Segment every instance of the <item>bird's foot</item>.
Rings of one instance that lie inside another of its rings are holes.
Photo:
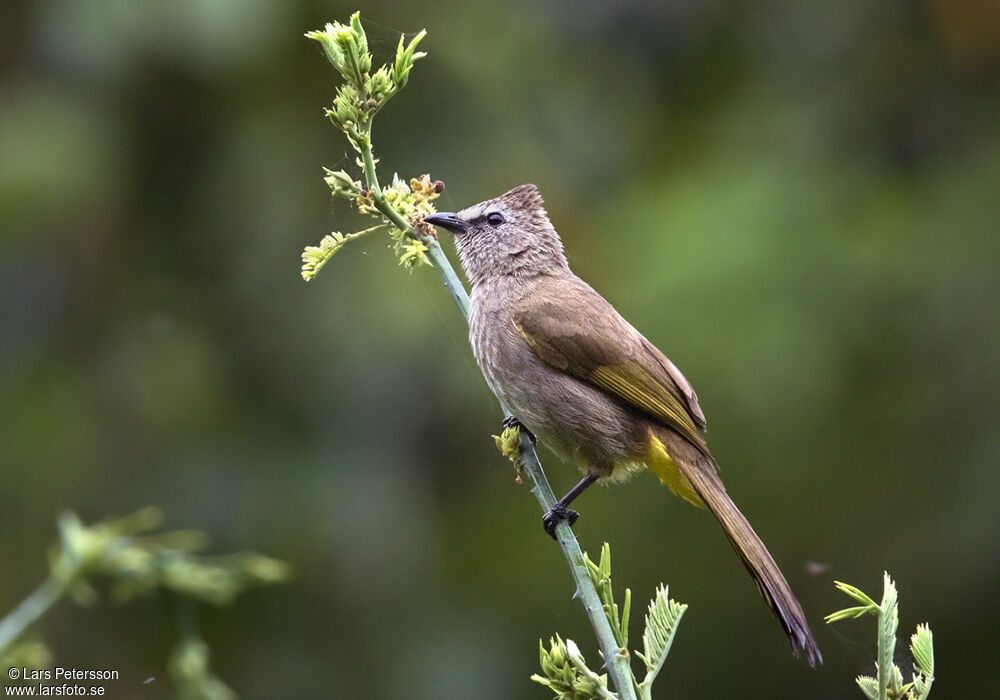
[[[561,502],[556,502],[542,517],[544,529],[555,540],[555,529],[559,522],[564,521],[568,521],[569,525],[573,526],[579,517],[580,514],[576,511],[569,508]]]
[[[514,416],[508,416],[503,420],[502,425],[503,428],[517,429],[519,430],[528,437],[532,445],[537,445],[537,440],[535,435]]]

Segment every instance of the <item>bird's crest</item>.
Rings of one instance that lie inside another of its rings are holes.
[[[526,208],[541,208],[544,204],[543,199],[536,185],[528,183],[517,186],[496,198],[502,200],[510,204]]]

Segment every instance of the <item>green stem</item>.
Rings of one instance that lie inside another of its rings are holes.
[[[555,527],[556,536],[568,564],[576,586],[574,597],[579,598],[593,627],[613,685],[617,688],[620,700],[636,700],[633,678],[629,664],[629,651],[619,647],[595,587],[584,562],[584,555],[568,522],[562,521]],[[361,153],[366,181],[376,207],[395,226],[407,236],[424,242],[428,247],[429,256],[440,272],[449,290],[467,321],[469,314],[469,297],[464,286],[436,238],[422,235],[411,227],[398,212],[385,201],[378,183],[371,145],[371,123],[366,124],[364,141]],[[547,479],[534,447],[522,432],[521,441],[521,466],[533,483],[532,493],[538,501],[543,512],[548,511],[557,500]],[[512,413],[501,403],[505,417]]]
[[[893,660],[896,641],[896,634],[898,626],[898,594],[894,583],[886,572],[883,577],[884,588],[878,616],[878,665],[877,680],[880,700],[899,697],[899,690],[896,680]]]
[[[419,240],[420,237],[398,211],[386,202],[378,181],[371,142],[371,121],[370,118],[363,128],[363,137],[361,145],[361,154],[366,182],[373,201],[380,212],[395,226],[407,236]]]
[[[566,559],[576,586],[574,597],[579,598],[593,627],[611,679],[622,700],[632,700],[636,698],[633,678],[629,664],[629,651],[619,647],[614,633],[584,561],[584,555],[568,522],[562,520],[555,528],[557,539]],[[521,466],[531,479],[534,485],[531,491],[545,513],[557,500],[547,479],[534,447],[526,435],[521,435]],[[509,411],[501,404],[505,415],[511,415]]]
[[[428,245],[429,257],[441,273],[447,289],[452,295],[466,320],[468,320],[470,299],[462,283],[444,252],[438,240],[433,239],[424,242]],[[504,408],[505,414],[510,413]]]
[[[600,686],[600,679],[598,675],[586,666],[582,657],[575,645],[571,640],[567,640],[567,645],[570,661],[580,674],[590,679],[595,685],[595,689],[599,697],[603,700],[618,700],[618,697]]]
[[[54,604],[58,602],[67,589],[66,584],[50,575],[43,583],[13,610],[0,621],[0,656],[31,625],[46,613]]]
[[[877,647],[878,651],[877,678],[879,700],[887,700],[888,694],[889,679],[891,674],[891,666],[892,662],[891,657],[887,652],[887,646],[885,637],[883,633],[883,619],[885,615],[884,610],[879,613],[878,620],[879,634]]]
[[[360,231],[344,235],[343,240],[345,244],[350,241],[362,237],[379,230],[386,228],[387,225],[383,223]]]

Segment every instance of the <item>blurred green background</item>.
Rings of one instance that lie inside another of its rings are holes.
[[[375,135],[383,176],[427,173],[448,183],[438,208],[455,210],[529,180],[539,185],[575,268],[671,357],[698,389],[727,486],[781,564],[811,620],[827,663],[815,672],[791,658],[783,636],[712,519],[674,498],[649,475],[582,497],[578,537],[591,553],[612,542],[617,587],[631,586],[639,610],[660,580],[691,607],[658,688],[672,698],[854,698],[853,676],[874,670],[873,621],[824,626],[822,616],[850,602],[832,587],[834,577],[879,594],[883,568],[895,575],[901,591],[901,638],[926,619],[936,635],[940,697],[986,697],[1000,619],[1000,369],[1000,7],[993,1],[626,2],[384,2],[361,7],[376,58],[392,51],[400,31],[430,30],[409,87],[378,116]],[[320,113],[336,87],[333,72],[302,32],[348,16],[356,4],[287,0],[13,1],[0,9],[0,608],[9,610],[43,578],[57,512],[72,507],[88,522],[152,503],[166,509],[168,526],[204,529],[220,551],[253,548],[291,562],[298,576],[289,584],[253,591],[228,609],[202,609],[202,629],[219,675],[247,698],[546,698],[527,678],[537,667],[537,639],[557,632],[575,639],[593,660],[596,650],[562,558],[541,529],[537,504],[491,444],[501,416],[471,357],[462,320],[433,269],[402,272],[380,238],[341,251],[313,284],[299,279],[299,253],[331,229],[353,230],[363,222],[329,197],[319,166],[353,166],[344,141]],[[91,612],[63,604],[38,629],[63,665],[119,669],[142,697],[167,697],[165,661],[177,631],[169,604],[156,598],[121,608],[106,603]],[[556,490],[568,489],[578,475],[541,453]]]

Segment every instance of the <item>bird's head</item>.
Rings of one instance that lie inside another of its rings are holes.
[[[474,286],[487,279],[503,276],[531,276],[541,274],[552,274],[568,268],[560,239],[549,220],[537,187],[531,183],[516,187],[497,197],[475,204],[456,213],[442,212],[425,217],[424,221],[448,230],[453,234],[465,273]]]

